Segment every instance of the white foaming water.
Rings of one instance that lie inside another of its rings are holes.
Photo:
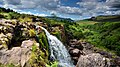
[[[69,54],[67,50],[60,40],[58,39],[54,36],[49,33],[45,28],[41,27],[45,32],[49,43],[50,53],[51,51],[50,55],[51,53],[50,58],[53,60],[58,60],[59,64],[59,67],[75,67],[73,64],[73,63]]]

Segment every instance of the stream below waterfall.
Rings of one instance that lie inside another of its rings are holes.
[[[50,59],[55,60],[57,60],[59,62],[58,67],[76,67],[73,65],[73,61],[72,61],[70,56],[66,48],[58,38],[50,34],[45,28],[41,27],[45,32],[49,43],[50,53]]]

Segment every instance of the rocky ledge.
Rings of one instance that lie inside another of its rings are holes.
[[[70,41],[69,39],[69,48],[68,49],[71,56],[74,61],[74,63],[76,66],[77,67],[108,67],[119,66],[120,65],[119,61],[120,63],[120,57],[114,55],[108,52],[101,50],[90,44],[86,42],[83,42],[79,40],[75,39],[71,39]]]

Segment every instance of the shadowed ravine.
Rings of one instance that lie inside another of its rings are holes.
[[[73,64],[73,63],[69,54],[67,50],[60,40],[59,40],[54,36],[49,33],[45,28],[41,27],[45,32],[48,39],[50,50],[51,53],[49,54],[51,54],[50,57],[51,60],[57,60],[59,63],[59,67],[75,67]]]

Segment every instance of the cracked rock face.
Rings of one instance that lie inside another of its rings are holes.
[[[0,52],[1,54],[0,59],[0,63],[4,64],[8,64],[12,63],[16,65],[21,65],[23,67],[28,60],[29,60],[31,51],[29,50],[31,49],[17,47],[15,47],[10,50],[1,50]]]
[[[21,65],[21,67],[24,67],[25,63],[30,59],[31,53],[31,48],[34,43],[34,41],[27,40],[22,42],[22,46],[20,47],[14,47],[11,49],[10,50],[6,49],[0,50],[0,63],[5,64],[10,64],[11,63],[17,66],[17,65]],[[27,48],[25,47],[23,46],[27,46]]]
[[[101,55],[97,53],[91,53],[93,54],[89,54],[84,56],[82,55],[79,59],[77,64],[76,67],[109,67],[109,64],[108,59],[105,58]]]

